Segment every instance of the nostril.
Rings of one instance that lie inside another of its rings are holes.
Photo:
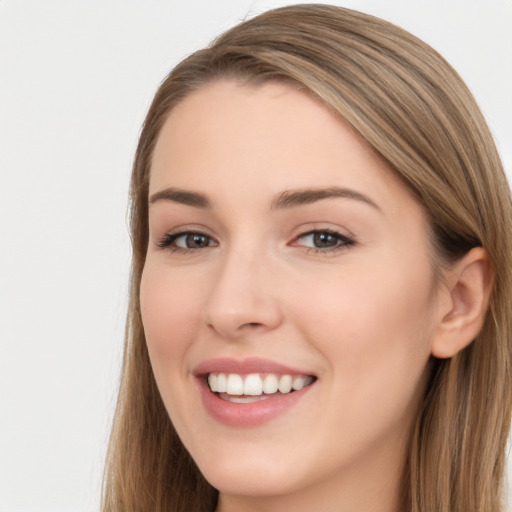
[[[239,328],[239,330],[243,331],[252,330],[256,330],[261,328],[265,325],[264,324],[257,322],[249,322],[242,324]]]
[[[234,305],[232,298],[228,301],[224,301],[223,297],[212,295],[205,309],[204,313],[203,320],[208,327],[224,338],[228,338],[237,339],[243,336],[277,328],[280,324],[282,319],[280,308],[275,302],[267,297],[264,301],[257,300],[253,297],[245,295],[241,298],[236,297],[236,302]]]

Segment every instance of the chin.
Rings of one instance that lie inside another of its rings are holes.
[[[268,458],[263,458],[259,460],[222,460],[213,462],[209,464],[200,464],[199,467],[203,475],[210,484],[222,493],[233,495],[238,495],[258,497],[281,495],[293,492],[294,488],[301,488],[301,479],[298,474],[297,468],[292,469],[270,464]]]
[[[289,479],[284,476],[271,478],[265,477],[264,479],[260,473],[256,472],[253,474],[248,474],[243,476],[239,475],[228,477],[229,476],[218,475],[211,479],[207,478],[208,482],[221,493],[228,495],[255,497],[269,497],[287,494],[293,492],[294,487],[289,485]]]

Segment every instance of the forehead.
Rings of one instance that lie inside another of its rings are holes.
[[[412,197],[387,163],[342,119],[333,113],[314,97],[288,84],[271,82],[256,86],[244,85],[231,81],[219,81],[207,85],[189,95],[171,111],[159,135],[152,160],[150,194],[169,186],[198,189],[207,193],[224,189],[261,191],[276,193],[283,189],[326,186],[341,186],[357,188],[379,195],[394,196],[398,193]]]

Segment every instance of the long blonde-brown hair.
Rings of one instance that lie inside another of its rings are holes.
[[[418,512],[492,512],[502,510],[501,499],[506,445],[511,409],[512,229],[512,211],[509,188],[491,134],[469,90],[448,63],[429,46],[398,27],[377,18],[343,8],[321,5],[298,5],[269,11],[229,30],[208,47],[193,54],[178,65],[162,83],[147,114],[136,153],[131,184],[131,231],[133,250],[131,288],[121,385],[108,453],[104,483],[103,512],[204,512],[215,508],[217,493],[204,479],[180,441],[165,410],[155,383],[146,347],[139,305],[139,287],[148,241],[148,186],[153,148],[161,128],[171,110],[191,92],[216,79],[226,78],[256,85],[271,80],[289,82],[316,96],[331,110],[347,121],[394,169],[428,213],[437,264],[456,260],[471,248],[480,245],[489,252],[496,278],[483,330],[470,346],[449,360],[432,359],[430,379],[412,432],[403,480],[403,510]]]

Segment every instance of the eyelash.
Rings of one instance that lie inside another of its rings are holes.
[[[296,240],[300,240],[310,236],[324,236],[326,235],[336,240],[337,240],[334,246],[328,247],[310,247],[302,246],[307,252],[318,253],[331,253],[346,249],[356,244],[355,237],[344,235],[336,231],[328,229],[315,229],[302,234],[297,237]],[[300,245],[295,243],[293,245]]]
[[[299,235],[295,239],[291,245],[302,247],[306,251],[310,253],[331,253],[348,248],[356,243],[354,237],[345,235],[333,230],[325,229],[315,229]],[[184,231],[182,232],[165,234],[157,244],[158,247],[183,254],[189,252],[216,246],[217,242],[210,236],[198,231]],[[332,237],[336,242],[334,246],[326,247],[307,247],[296,242],[307,237],[315,237],[315,235]],[[181,247],[174,245],[177,240],[182,237],[188,237],[195,236],[207,239],[208,245],[201,247]]]
[[[188,253],[187,252],[214,246],[209,244],[212,240],[213,242],[213,238],[205,234],[198,231],[184,231],[182,232],[165,234],[161,240],[157,244],[160,248],[169,250],[172,252]],[[201,247],[196,248],[188,247],[181,247],[174,245],[177,240],[182,237],[188,237],[193,236],[202,237],[208,240],[208,245]]]

